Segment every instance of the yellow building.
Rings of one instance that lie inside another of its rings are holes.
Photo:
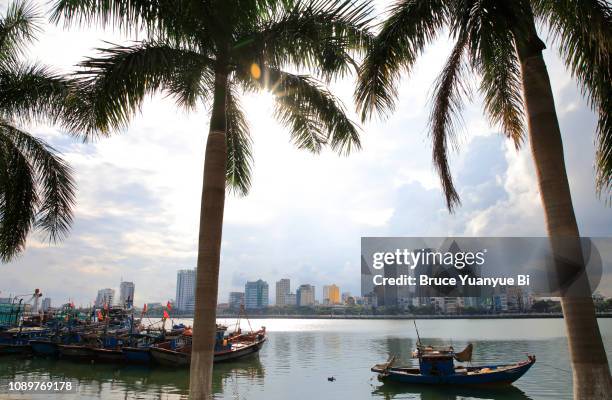
[[[325,285],[323,289],[323,303],[326,304],[332,305],[336,304],[340,304],[340,288],[334,284],[330,285]]]

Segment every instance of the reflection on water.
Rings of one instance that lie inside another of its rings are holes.
[[[418,321],[423,342],[434,344],[450,344],[459,349],[474,342],[474,364],[518,362],[526,358],[525,353],[536,354],[538,362],[512,386],[487,390],[410,386],[379,382],[369,367],[386,360],[391,353],[397,355],[401,364],[416,363],[410,356],[416,344],[416,335],[411,321],[265,320],[254,323],[268,327],[269,339],[258,355],[236,362],[215,365],[213,376],[213,389],[216,399],[249,400],[371,399],[386,400],[439,400],[498,399],[568,400],[572,398],[571,376],[562,320],[468,321],[464,320]],[[117,367],[101,364],[87,364],[45,359],[2,357],[0,361],[0,399],[7,381],[79,381],[79,399],[141,399],[146,400],[187,399],[189,370],[136,367]],[[600,320],[600,327],[608,353],[612,360],[612,319]],[[73,393],[53,397],[72,400],[77,398]],[[29,398],[33,396],[13,396],[18,399]],[[327,378],[334,376],[335,382],[329,382]]]
[[[70,381],[79,385],[79,398],[123,398],[127,399],[140,398],[152,399],[187,398],[189,383],[189,373],[188,369],[152,368],[141,366],[117,366],[106,364],[93,364],[51,359],[8,356],[0,359],[0,388],[6,388],[11,381]],[[213,393],[222,399],[235,381],[244,384],[262,384],[265,370],[258,357],[254,356],[235,362],[215,365],[213,377]],[[73,394],[58,395],[58,398],[75,398]],[[0,391],[0,399],[2,393],[7,391]]]
[[[472,388],[450,387],[440,387],[421,385],[413,385],[407,386],[390,382],[375,388],[372,392],[372,397],[388,400],[404,398],[417,398],[423,400],[451,400],[474,399],[518,400],[531,400],[532,398],[528,396],[520,389],[514,386],[491,388]]]

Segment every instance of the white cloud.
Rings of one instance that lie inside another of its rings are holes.
[[[293,282],[323,284],[336,282],[345,290],[359,293],[359,237],[371,235],[544,235],[544,222],[528,142],[518,153],[483,116],[478,98],[464,109],[465,128],[460,135],[461,151],[452,156],[451,164],[464,205],[452,216],[445,210],[439,183],[431,162],[431,148],[427,132],[430,87],[451,47],[444,37],[426,51],[409,78],[401,79],[397,111],[385,121],[374,121],[363,125],[363,150],[343,158],[326,151],[316,156],[294,148],[285,129],[272,119],[268,97],[246,96],[244,102],[253,135],[255,160],[252,192],[245,198],[227,196],[220,286],[223,301],[228,290],[239,289],[246,279],[265,278],[271,284],[282,276],[292,277]],[[45,286],[44,291],[58,300],[73,297],[84,303],[91,300],[99,287],[118,286],[120,278],[136,281],[136,302],[163,301],[173,297],[176,270],[195,266],[205,139],[208,129],[208,113],[203,107],[190,115],[178,110],[172,101],[158,96],[148,100],[127,130],[92,144],[81,144],[51,127],[37,126],[31,129],[61,150],[75,169],[79,191],[74,231],[64,243],[53,247],[33,236],[24,255],[3,267],[2,290],[28,291],[33,285]],[[611,234],[612,217],[596,198],[593,189],[593,118],[558,59],[547,53],[547,59],[561,118],[574,201],[583,234]],[[122,41],[122,36],[83,29],[67,31],[51,26],[30,51],[32,57],[66,71],[102,44],[101,38]],[[333,84],[333,92],[340,96],[353,119],[358,120],[352,109],[352,78]]]

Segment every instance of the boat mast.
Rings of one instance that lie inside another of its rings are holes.
[[[417,348],[420,347],[421,343],[421,342],[418,329],[416,322],[416,320],[413,320],[413,321],[415,328],[417,336]]]

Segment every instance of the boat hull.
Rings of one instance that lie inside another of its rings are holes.
[[[535,358],[521,363],[515,364],[496,366],[491,366],[471,367],[469,371],[475,371],[486,368],[487,372],[477,373],[468,373],[462,374],[458,373],[447,375],[423,375],[408,368],[391,368],[385,371],[376,367],[371,368],[372,372],[379,372],[379,379],[384,382],[388,381],[406,384],[448,385],[469,386],[508,385],[522,377],[531,367],[535,362]]]
[[[262,347],[265,341],[265,338],[261,340],[247,345],[242,348],[237,349],[223,352],[216,352],[214,356],[214,362],[225,362],[234,360],[249,356],[258,352]]]
[[[184,367],[190,365],[191,357],[191,351],[175,351],[168,349],[157,347],[151,347],[150,352],[152,359],[161,365],[175,367]],[[230,361],[240,359],[256,353],[261,349],[266,339],[264,338],[260,340],[252,343],[235,344],[239,348],[235,348],[227,351],[215,352],[214,357],[214,362],[217,363]]]
[[[157,363],[161,365],[172,367],[178,367],[189,366],[190,364],[191,355],[190,352],[183,352],[170,350],[168,349],[154,347],[150,349],[150,354],[153,360]]]
[[[35,355],[46,356],[57,356],[59,353],[58,344],[47,340],[30,340],[29,343],[32,349],[32,351]]]
[[[125,356],[125,358],[128,363],[139,364],[147,364],[151,363],[152,359],[149,347],[148,348],[124,347],[123,346],[122,350]]]
[[[93,348],[85,346],[79,345],[58,345],[58,349],[61,357],[64,358],[78,360],[90,360],[94,358]]]
[[[121,350],[111,349],[97,348],[92,349],[92,353],[96,360],[100,362],[117,363],[121,363],[125,361],[125,355]]]

